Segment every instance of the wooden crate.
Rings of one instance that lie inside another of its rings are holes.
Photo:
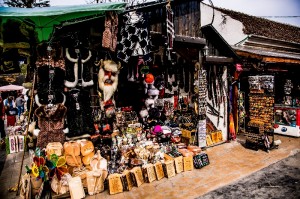
[[[168,160],[164,162],[163,165],[164,175],[168,178],[174,177],[176,174],[174,164],[174,160]]]
[[[153,164],[148,164],[142,167],[143,174],[145,181],[145,182],[150,183],[156,180],[156,176],[154,166]]]
[[[156,179],[158,180],[162,180],[160,179],[164,178],[165,175],[164,174],[163,167],[161,162],[156,162],[154,165],[156,175]]]
[[[186,156],[188,157],[183,157],[183,165],[184,171],[189,171],[193,170],[193,156]]]

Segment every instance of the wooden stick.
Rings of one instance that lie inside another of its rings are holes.
[[[30,122],[30,118],[32,110],[33,105],[35,84],[36,76],[36,72],[35,70],[33,80],[33,84],[31,94],[30,108],[28,116],[28,123],[26,127],[25,135],[23,136],[27,136],[28,135],[28,131]],[[23,165],[25,154],[25,148],[24,146],[24,150],[23,152],[21,165],[19,173],[18,183],[16,196],[18,196],[19,195],[20,183],[22,172]]]

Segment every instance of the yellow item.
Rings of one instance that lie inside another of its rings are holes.
[[[39,170],[36,164],[33,164],[32,169],[32,174],[36,177],[40,176],[39,175]]]
[[[56,166],[59,167],[61,167],[65,165],[66,163],[66,158],[63,156],[62,156],[58,158]]]

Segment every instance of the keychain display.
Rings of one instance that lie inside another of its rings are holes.
[[[198,83],[198,99],[199,115],[205,115],[206,113],[206,106],[207,88],[207,79],[206,74],[207,74],[206,70],[201,70],[197,73],[199,73],[198,82],[195,82],[195,84]],[[194,86],[197,88],[197,85]]]
[[[245,133],[246,137],[246,147],[251,148],[256,150],[261,147],[264,147],[265,150],[269,150],[272,144],[269,139],[269,135],[274,135],[274,129],[273,125],[274,121],[274,105],[275,101],[273,91],[274,93],[274,76],[266,75],[262,76],[249,76],[248,80],[250,89],[249,100],[249,106],[250,120],[247,125],[247,129]],[[272,141],[274,141],[274,136]]]
[[[290,95],[292,92],[293,85],[291,80],[290,79],[286,79],[286,81],[284,85],[284,94],[286,95]]]

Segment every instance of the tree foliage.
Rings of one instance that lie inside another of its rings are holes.
[[[43,7],[49,7],[50,5],[50,0],[4,0],[4,4],[10,7],[15,7],[26,8]]]

